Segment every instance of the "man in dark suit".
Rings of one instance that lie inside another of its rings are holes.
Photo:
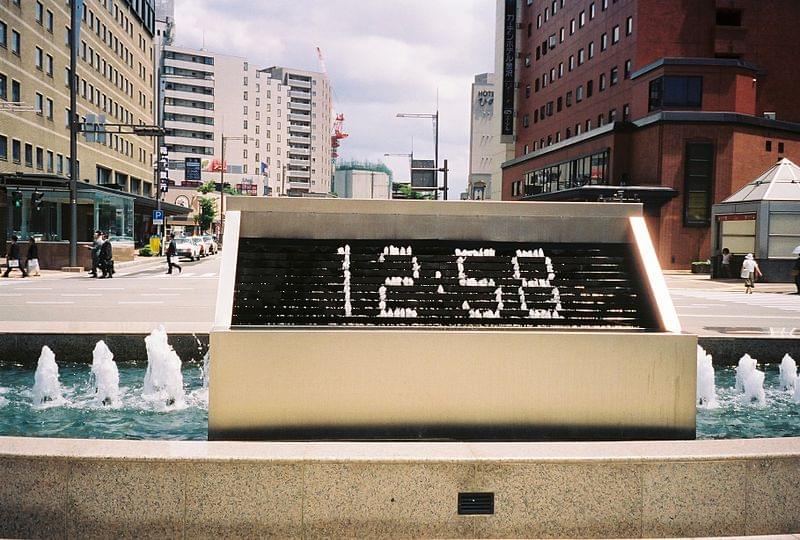
[[[177,249],[174,234],[171,233],[169,236],[169,243],[166,252],[166,256],[168,267],[167,274],[172,274],[173,267],[177,268],[178,272],[181,274],[182,270],[181,266],[172,261],[177,258]]]
[[[102,272],[101,278],[112,278],[114,273],[113,262],[113,253],[112,246],[107,233],[104,233],[102,239],[103,239],[103,243],[100,249],[99,258],[99,266]]]
[[[11,238],[11,244],[9,247],[7,257],[7,268],[3,276],[5,278],[9,277],[10,271],[13,269],[17,269],[22,273],[22,277],[26,279],[27,274],[21,263],[20,256],[20,249],[18,243],[18,237],[14,234]]]

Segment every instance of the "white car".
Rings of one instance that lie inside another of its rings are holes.
[[[195,260],[199,260],[201,255],[200,250],[200,246],[189,238],[184,237],[175,239],[176,245],[177,256],[180,257],[188,258],[193,261]]]
[[[214,254],[218,252],[218,246],[214,238],[210,235],[203,235],[201,237],[205,246],[206,254]]]

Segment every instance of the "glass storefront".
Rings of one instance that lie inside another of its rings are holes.
[[[41,190],[44,194],[40,207],[36,209],[32,201],[34,189],[9,187],[9,209],[6,226],[7,238],[15,235],[22,240],[26,240],[31,236],[40,241],[68,241],[70,222],[69,192],[63,190]],[[80,190],[78,194],[78,241],[91,241],[93,231],[98,230],[108,232],[113,241],[133,242],[134,224],[133,208],[135,200],[131,197],[98,191]],[[14,190],[22,193],[19,206],[13,204],[11,194]]]
[[[556,164],[526,173],[525,178],[525,196],[558,191],[590,185],[609,185],[609,163],[610,151],[606,150],[597,153]]]

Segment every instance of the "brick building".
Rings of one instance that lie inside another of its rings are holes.
[[[661,262],[665,268],[688,268],[692,261],[710,257],[711,208],[784,157],[800,161],[800,101],[794,97],[800,43],[793,38],[800,15],[800,1],[783,0],[520,0],[517,10],[518,48],[515,158],[503,164],[503,200],[593,200],[613,198],[642,201]]]

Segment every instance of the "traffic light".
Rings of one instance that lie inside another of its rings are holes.
[[[22,206],[23,195],[21,191],[15,191],[13,192],[12,193],[12,198],[13,206],[16,208],[21,208]]]
[[[32,194],[31,201],[33,206],[36,211],[40,211],[43,203],[44,193],[36,191]]]

